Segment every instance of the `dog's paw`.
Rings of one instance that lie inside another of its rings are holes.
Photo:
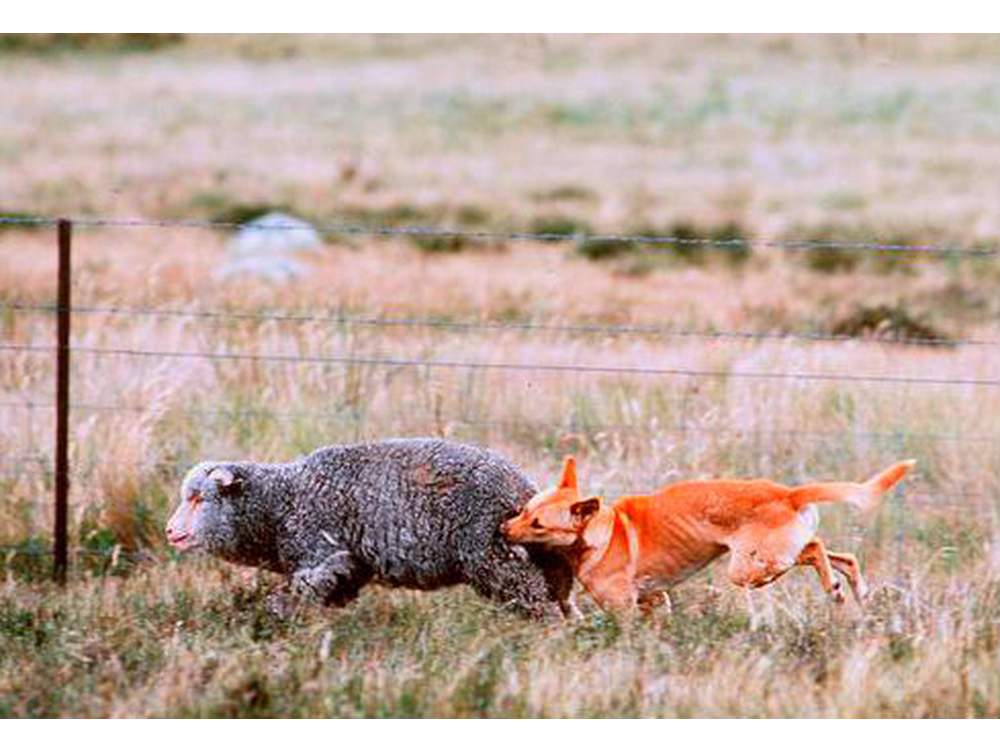
[[[833,583],[830,593],[832,600],[838,605],[844,604],[846,600],[842,583],[838,581]]]

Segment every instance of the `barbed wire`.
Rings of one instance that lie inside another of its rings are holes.
[[[1000,499],[1000,491],[989,492],[954,489],[935,487],[931,489],[926,483],[910,480],[906,498],[918,501],[935,503],[947,501],[992,500]],[[166,460],[147,463],[134,463],[130,466],[141,471],[173,470],[179,474],[185,472],[196,464],[199,460]],[[16,471],[5,471],[0,463],[0,477],[13,478],[25,476],[37,477],[48,474],[41,472],[43,468],[19,466]],[[96,466],[84,467],[70,467],[70,475],[78,479],[90,479],[94,474]],[[743,474],[736,477],[751,477]]]
[[[145,350],[136,349],[75,346],[69,349],[74,353],[101,356],[177,359],[191,359],[321,365],[351,365],[385,367],[563,373],[618,375],[673,376],[699,378],[781,380],[882,384],[907,384],[917,386],[1000,386],[1000,379],[950,378],[905,376],[783,372],[714,371],[710,370],[659,367],[495,362],[417,359],[418,358],[267,354],[228,352]],[[0,343],[0,350],[51,354],[57,349],[53,346]]]
[[[344,235],[458,238],[485,241],[532,241],[553,243],[585,241],[599,243],[617,243],[641,246],[677,246],[708,247],[743,252],[755,246],[797,251],[841,250],[939,256],[995,257],[1000,254],[999,249],[979,249],[926,244],[885,243],[869,241],[759,238],[747,239],[738,237],[724,238],[692,237],[685,235],[660,235],[613,233],[547,232],[480,230],[426,226],[373,226],[345,223],[311,225],[314,231],[329,235]],[[159,228],[249,230],[265,233],[271,231],[303,231],[304,225],[295,223],[280,223],[256,225],[252,222],[239,222],[195,219],[163,219],[92,217],[66,217],[77,227],[104,228]],[[0,217],[0,225],[49,227],[56,225],[61,218],[42,216],[24,217]],[[676,250],[660,248],[662,253]]]
[[[951,386],[1000,386],[998,379],[757,371],[726,371],[661,367],[436,360],[415,358],[272,354],[237,352],[178,351],[78,346],[70,350],[81,355],[305,364],[621,375],[637,375]],[[744,253],[755,247],[781,249],[793,252],[847,251],[892,254],[909,257],[990,258],[1000,255],[1000,250],[859,241],[722,238],[700,238],[676,235],[564,233],[473,230],[419,226],[365,226],[346,223],[321,225],[312,228],[329,236],[416,237],[459,238],[480,241],[526,241],[550,243],[612,243],[656,253],[681,253],[683,248],[713,249]],[[490,331],[509,330],[616,335],[636,335],[751,340],[856,341],[927,346],[997,346],[998,340],[951,340],[932,338],[872,338],[816,332],[788,333],[687,330],[656,326],[565,324],[525,322],[455,321],[425,317],[337,316],[307,316],[289,313],[254,313],[93,305],[70,308],[72,312],[107,315],[188,317],[205,319],[335,323],[343,325],[427,327]],[[785,435],[801,440],[841,440],[846,436],[900,442],[915,439],[961,443],[1000,443],[1000,437],[896,432],[814,431],[805,429],[735,428],[680,423],[672,426],[595,423],[586,420],[552,423],[444,418],[434,415],[424,419],[436,432],[454,430],[454,425],[485,429],[558,431],[566,435],[612,433],[765,437]],[[134,218],[82,217],[70,220],[81,228],[157,228],[276,231],[302,231],[301,224],[256,225],[248,223],[201,220],[153,220]],[[0,459],[0,466],[16,466],[18,474],[48,474],[52,460],[45,454],[8,455]],[[925,483],[918,483],[917,497],[937,501],[997,498],[997,494],[956,491],[930,492]],[[217,410],[186,411],[192,414],[258,414],[265,417],[316,415],[313,411]],[[0,225],[51,227],[59,220],[47,217],[0,217]],[[129,461],[130,467],[180,470],[193,464],[188,460]],[[110,550],[76,547],[74,553],[130,561],[133,554],[116,547]],[[0,545],[7,558],[19,556],[52,556],[51,552],[29,547]],[[146,413],[153,410],[125,405],[93,405],[78,403],[71,408]],[[55,347],[0,342],[0,350],[54,353]],[[17,301],[0,305],[9,310],[59,312],[59,307],[33,305]],[[70,472],[77,477],[100,470],[93,460],[72,466]],[[29,409],[53,409],[51,404],[16,403]],[[140,552],[135,560],[156,560],[153,556]]]
[[[576,418],[571,418],[562,422],[531,420],[489,420],[455,416],[441,416],[434,413],[421,416],[420,425],[460,425],[508,430],[545,430],[572,433],[598,433],[675,434],[698,433],[730,435],[773,436],[825,439],[844,437],[877,441],[898,441],[902,438],[945,443],[974,444],[1000,444],[1000,436],[972,434],[951,434],[931,432],[855,430],[850,428],[836,430],[771,428],[744,428],[720,426],[698,425],[691,421],[669,424],[610,423]],[[319,410],[278,410],[262,408],[200,408],[184,407],[179,410],[183,415],[224,417],[253,417],[284,422],[304,418],[345,418],[344,413]],[[72,409],[88,412],[102,412],[144,414],[161,412],[147,406],[92,403],[72,403]],[[0,401],[0,408],[55,409],[54,403]],[[687,400],[681,398],[673,402],[678,405],[685,405]],[[24,455],[29,458],[36,455]]]
[[[766,340],[824,342],[859,342],[868,344],[937,347],[974,346],[1000,346],[1000,340],[935,338],[841,335],[822,332],[767,332],[681,329],[651,325],[556,324],[532,322],[484,321],[458,321],[450,319],[427,317],[393,317],[337,315],[312,315],[283,312],[262,313],[231,311],[118,306],[85,306],[70,306],[71,313],[123,316],[143,316],[173,318],[198,318],[214,320],[238,320],[259,322],[326,323],[349,326],[435,328],[463,330],[548,332],[585,335],[597,334],[615,336],[629,335],[705,339],[728,339],[750,341]],[[60,306],[17,302],[0,302],[0,310],[46,313],[59,313]]]
[[[80,556],[90,556],[112,560],[122,560],[134,563],[147,561],[151,562],[158,561],[158,557],[148,551],[126,551],[117,545],[108,550],[103,548],[78,546],[69,549],[70,553]],[[24,557],[49,558],[54,555],[51,542],[46,542],[41,546],[35,546],[31,544],[0,544],[0,564],[4,564],[9,558]]]

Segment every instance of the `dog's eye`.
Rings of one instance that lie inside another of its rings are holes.
[[[533,519],[530,525],[531,528],[536,529],[542,529],[543,525],[540,523],[538,519]]]

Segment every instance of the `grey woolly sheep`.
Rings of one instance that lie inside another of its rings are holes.
[[[181,486],[181,501],[165,529],[171,545],[180,550],[199,548],[234,563],[265,568],[288,576],[293,590],[329,605],[346,605],[369,582],[427,590],[466,582],[483,596],[508,604],[533,617],[569,612],[567,604],[573,573],[562,560],[542,550],[528,550],[507,542],[499,531],[501,523],[516,514],[536,490],[512,463],[487,450],[437,439],[393,439],[378,442],[325,447],[288,463],[203,462],[190,469]]]

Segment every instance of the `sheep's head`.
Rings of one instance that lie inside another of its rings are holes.
[[[248,482],[244,469],[237,463],[202,462],[191,469],[182,482],[180,503],[170,518],[166,527],[166,536],[171,546],[180,551],[202,548],[215,555],[228,556],[239,543],[238,523]]]

